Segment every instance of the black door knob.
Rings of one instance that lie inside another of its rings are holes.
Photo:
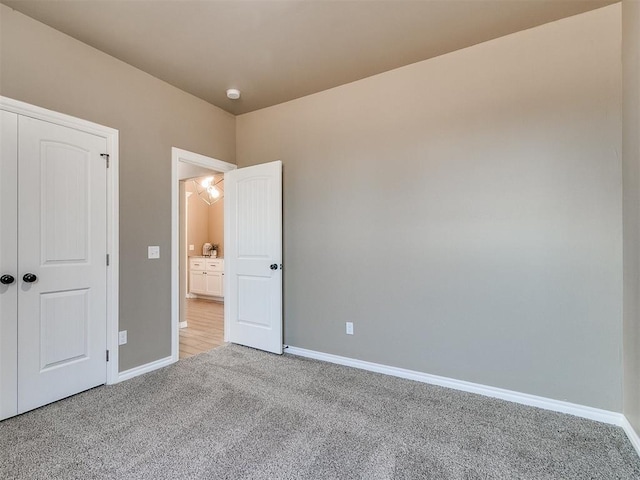
[[[23,280],[27,283],[32,283],[36,281],[37,280],[37,276],[34,274],[30,273],[26,273],[23,277]]]
[[[5,274],[0,277],[0,283],[6,285],[12,284],[15,280],[15,278],[11,275]]]
[[[271,270],[277,270],[278,266],[277,268],[277,264],[271,264],[270,267]]]

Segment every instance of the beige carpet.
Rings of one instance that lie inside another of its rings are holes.
[[[292,356],[280,357],[237,346],[224,346],[155,372],[113,386],[101,387],[0,423],[0,479],[446,479],[640,479],[640,460],[621,429],[587,420],[433,386]]]

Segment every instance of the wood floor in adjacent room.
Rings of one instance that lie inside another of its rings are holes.
[[[207,351],[224,344],[223,338],[224,318],[224,304],[216,301],[199,298],[194,299],[186,299],[186,306],[185,319],[188,326],[180,329],[179,358],[182,359]]]

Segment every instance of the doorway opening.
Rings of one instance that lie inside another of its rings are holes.
[[[172,152],[172,307],[171,324],[173,361],[205,351],[228,340],[228,324],[224,310],[225,281],[223,220],[224,210],[224,199],[214,202],[205,202],[201,195],[202,183],[220,182],[224,177],[224,173],[235,169],[236,165],[173,147]],[[217,246],[215,258],[213,245]]]
[[[181,256],[187,269],[180,287],[181,303],[180,307],[179,354],[180,359],[208,351],[224,343],[224,175],[211,170],[210,174],[189,179],[180,179],[180,228],[181,232],[180,245]]]

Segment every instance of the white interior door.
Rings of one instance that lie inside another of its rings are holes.
[[[18,409],[20,413],[93,387],[106,383],[106,256],[107,252],[106,163],[101,156],[107,149],[105,138],[20,115],[19,119],[18,196]]]
[[[229,328],[229,341],[274,353],[281,354],[283,342],[282,329],[282,163],[278,161],[239,169],[225,173],[225,306]]]
[[[17,164],[18,146],[17,142],[18,122],[18,116],[14,113],[0,111],[0,275],[2,279],[0,285],[0,420],[17,414],[17,333],[18,329],[17,314],[17,274],[18,268],[17,253]]]

